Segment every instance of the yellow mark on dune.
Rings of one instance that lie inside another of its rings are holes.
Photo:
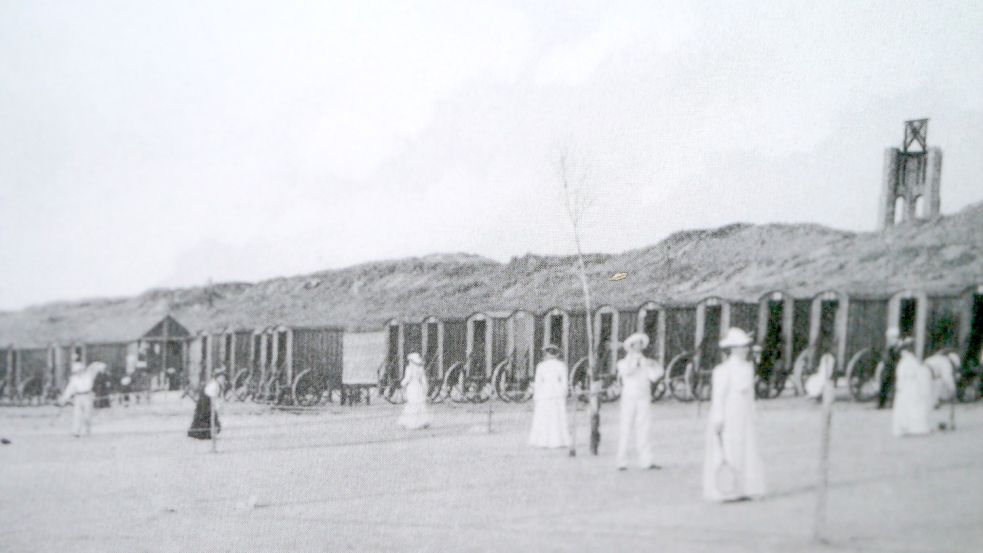
[[[620,281],[625,279],[628,277],[628,273],[622,272],[621,272],[613,274],[609,279],[611,281]]]

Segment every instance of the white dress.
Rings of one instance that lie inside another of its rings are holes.
[[[566,411],[566,400],[568,389],[567,364],[554,358],[539,363],[536,368],[534,395],[534,409],[531,429],[528,442],[531,446],[550,448],[569,447],[571,443]]]
[[[651,415],[651,383],[657,380],[664,372],[660,365],[638,353],[630,353],[617,362],[617,371],[622,383],[622,392],[620,400],[619,435],[616,462],[619,468],[627,467],[631,433],[634,426],[636,452],[638,456],[638,465],[644,469],[652,465],[652,460],[648,436],[649,436]]]
[[[402,413],[398,420],[399,425],[408,429],[418,429],[428,427],[433,421],[427,405],[427,387],[426,378],[423,367],[413,363],[406,366],[404,379],[401,383],[405,390],[406,402]]]
[[[710,412],[706,433],[703,481],[703,495],[706,500],[721,501],[743,497],[756,497],[765,494],[763,467],[756,441],[754,425],[754,368],[750,362],[731,357],[713,369],[712,380],[712,394]],[[718,490],[717,471],[724,460],[736,470],[736,487],[728,493]],[[722,424],[722,438],[718,438],[714,428]]]
[[[896,375],[896,391],[893,408],[892,419],[892,432],[894,436],[926,434],[931,431],[930,422],[930,415],[935,403],[932,384],[932,372],[918,360],[911,352],[904,350],[898,363]]]

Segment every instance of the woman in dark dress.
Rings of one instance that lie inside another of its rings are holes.
[[[187,436],[197,439],[206,440],[212,438],[212,402],[220,398],[226,382],[226,376],[224,371],[217,371],[205,386],[197,401],[192,424]],[[220,432],[221,426],[216,411],[214,419],[214,426],[216,434]]]

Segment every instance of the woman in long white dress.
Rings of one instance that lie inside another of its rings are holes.
[[[932,376],[931,370],[920,362],[911,350],[912,340],[908,337],[900,345],[900,357],[896,372],[896,386],[892,417],[892,434],[896,436],[928,434],[931,430],[930,417],[935,405],[935,397],[933,393]]]
[[[407,356],[408,364],[405,369],[404,377],[401,383],[404,389],[406,401],[403,411],[398,420],[399,425],[408,429],[417,429],[429,427],[432,421],[431,415],[427,406],[427,381],[425,373],[423,360],[419,353],[414,352]]]
[[[558,347],[550,345],[544,348],[545,359],[538,364],[536,368],[534,394],[534,408],[532,424],[529,437],[529,445],[546,448],[569,447],[571,443],[566,411],[566,401],[568,390],[568,369],[566,363],[559,359],[560,352]]]
[[[703,479],[703,494],[705,499],[712,501],[731,501],[747,499],[764,495],[765,489],[763,467],[756,441],[754,425],[755,400],[754,385],[755,371],[748,358],[752,339],[740,328],[730,328],[719,345],[722,349],[730,351],[727,359],[713,369],[711,405],[707,427]]]

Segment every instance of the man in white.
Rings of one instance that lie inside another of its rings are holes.
[[[895,396],[892,415],[892,434],[896,436],[928,434],[931,430],[930,421],[931,411],[935,408],[936,399],[933,392],[932,373],[912,352],[913,339],[906,338],[899,343],[900,355],[896,373]]]
[[[740,328],[730,328],[719,344],[722,350],[729,351],[727,359],[713,369],[711,405],[707,428],[703,480],[703,494],[705,499],[712,501],[731,501],[747,499],[763,495],[765,491],[763,468],[756,442],[754,427],[754,385],[755,375],[754,368],[748,359],[752,339]],[[726,487],[720,482],[730,482]]]
[[[65,405],[70,399],[73,403],[73,421],[72,432],[77,437],[81,436],[83,429],[87,435],[91,433],[91,415],[93,407],[93,388],[96,375],[107,367],[105,363],[95,362],[86,367],[81,362],[75,361],[72,365],[72,374],[66,387],[58,401],[59,405]]]
[[[545,359],[535,366],[534,409],[532,424],[528,442],[531,446],[548,448],[567,447],[571,446],[571,441],[566,412],[566,400],[568,392],[568,367],[560,358],[560,351],[557,346],[549,345],[543,349]]]
[[[617,370],[622,388],[619,425],[619,439],[617,457],[617,466],[619,470],[626,470],[628,463],[628,452],[631,433],[634,425],[636,452],[639,466],[644,469],[660,469],[658,465],[653,464],[648,439],[650,425],[651,401],[651,383],[656,381],[665,371],[658,363],[645,357],[642,353],[649,343],[648,335],[641,333],[635,333],[625,339],[623,344],[627,355],[617,363]]]

